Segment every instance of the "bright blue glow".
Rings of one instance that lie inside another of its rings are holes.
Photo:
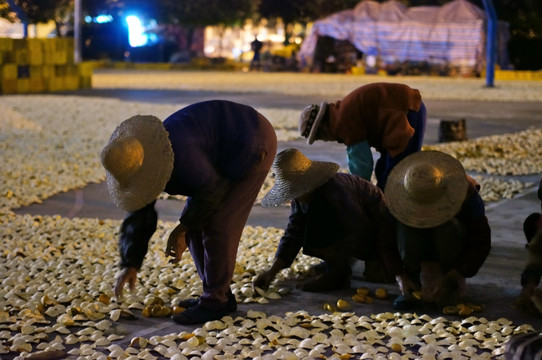
[[[140,20],[137,16],[131,15],[126,17],[126,22],[128,26],[129,39],[129,43],[131,47],[137,47],[146,45],[148,40],[146,35],[144,33],[144,28]]]
[[[87,15],[86,17],[85,15],[85,19],[84,17],[86,23],[91,23],[93,20],[91,16]]]
[[[96,17],[95,20],[96,23],[108,23],[113,21],[113,17],[110,15],[100,15]]]

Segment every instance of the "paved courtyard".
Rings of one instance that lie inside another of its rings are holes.
[[[476,277],[468,280],[468,301],[485,306],[483,311],[474,315],[491,321],[506,318],[516,325],[527,324],[542,332],[542,317],[536,313],[520,311],[515,306],[515,300],[520,291],[519,278],[524,265],[526,253],[524,247],[525,242],[522,232],[522,221],[531,212],[540,211],[540,202],[536,199],[535,187],[531,186],[523,189],[512,198],[489,202],[486,208],[492,231],[492,248],[490,256]],[[466,119],[468,139],[472,139],[542,128],[542,101],[512,101],[468,99],[439,99],[428,95],[425,101],[428,112],[428,125],[425,141],[426,146],[438,144],[439,123],[444,119]],[[398,292],[395,285],[366,283],[361,276],[363,265],[356,262],[351,289],[321,294],[304,293],[298,287],[300,281],[292,277],[281,284],[293,290],[278,300],[270,300],[266,304],[250,303],[241,303],[237,313],[233,315],[248,316],[253,311],[262,312],[269,316],[273,315],[282,316],[289,312],[305,311],[316,316],[327,312],[323,309],[324,303],[335,304],[338,299],[346,299],[353,305],[349,310],[357,316],[369,316],[377,314],[394,313],[392,302]],[[94,89],[67,93],[61,95],[92,98],[117,99],[124,102],[146,102],[171,105],[192,103],[198,101],[218,98],[236,101],[263,108],[287,109],[296,112],[308,104],[325,100],[332,101],[340,97],[336,95],[330,97],[320,94],[283,94],[271,91],[228,91],[224,88],[216,90],[155,88],[117,88],[99,84]],[[40,203],[33,203],[11,210],[18,215],[49,216],[58,215],[70,219],[82,218],[108,220],[120,220],[125,215],[112,205],[103,182],[90,183],[84,186],[55,194]],[[138,314],[137,321],[120,320],[117,326],[121,327],[127,336],[115,342],[126,348],[132,338],[198,331],[199,326],[180,326],[173,323],[167,318],[147,318]],[[310,158],[317,160],[335,161],[345,168],[345,147],[339,144],[318,142],[311,146],[298,138],[279,141],[279,150],[291,147],[298,148]],[[269,227],[284,229],[290,209],[285,206],[272,209],[265,209],[256,204],[247,224],[253,227]],[[375,301],[371,304],[359,304],[351,301],[351,295],[361,286],[369,287],[372,291],[379,287],[387,288],[389,295],[387,299]],[[182,199],[161,199],[158,204],[160,220],[170,222],[176,221],[184,203]],[[496,176],[503,180],[515,180],[525,184],[537,184],[541,173]],[[433,318],[444,316],[439,310],[427,305],[414,310],[418,316],[426,314]],[[103,81],[101,73],[96,72],[96,83]],[[397,78],[392,80],[409,83],[410,79]],[[0,358],[10,359],[15,356],[11,353]],[[458,317],[446,316],[451,321],[462,319]],[[130,74],[122,73],[116,76],[129,78]],[[498,84],[500,92],[507,84]],[[111,72],[104,72],[104,78],[111,76]],[[123,119],[111,119],[117,123]],[[488,176],[472,172],[473,175]],[[484,89],[489,92],[496,89]]]

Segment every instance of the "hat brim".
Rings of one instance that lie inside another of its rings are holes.
[[[403,159],[393,168],[388,177],[385,188],[385,194],[389,210],[394,217],[402,223],[415,228],[429,228],[441,225],[453,218],[460,210],[466,196],[468,188],[468,181],[465,170],[460,162],[452,156],[439,151],[421,151],[412,154]],[[413,200],[405,189],[404,182],[405,175],[408,169],[420,162],[435,164],[444,175],[445,187],[440,196],[432,199],[424,199],[423,203]]]
[[[106,182],[111,197],[115,205],[126,211],[134,211],[142,208],[158,198],[165,187],[170,178],[173,167],[174,156],[168,133],[163,126],[161,120],[153,116],[143,115],[137,115],[122,122],[116,129],[109,140],[109,144],[125,137],[134,137],[142,144],[144,154],[142,163],[138,171],[128,185],[121,185],[110,172],[106,170]]]
[[[302,174],[295,178],[295,182],[291,181],[281,181],[277,180],[273,186],[263,198],[261,202],[263,207],[271,207],[280,205],[288,201],[290,201],[315,189],[324,184],[334,176],[338,171],[340,167],[338,164],[330,162],[313,161],[311,168]]]
[[[307,144],[311,145],[312,144],[313,144],[316,139],[316,135],[318,130],[321,124],[327,108],[327,102],[321,102],[318,113],[317,114],[314,122],[311,128],[309,135],[307,139]]]

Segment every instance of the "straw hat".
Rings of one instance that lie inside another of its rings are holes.
[[[314,104],[306,107],[302,112],[299,119],[299,131],[302,136],[306,138],[309,145],[315,141],[317,131],[321,123],[328,105],[327,102],[323,102],[319,105]]]
[[[296,198],[317,188],[325,183],[335,175],[339,169],[339,165],[331,162],[313,161],[309,159],[297,149],[290,148],[282,151],[276,156],[273,166],[275,179],[275,184],[265,196],[262,200],[262,206],[266,207],[277,206],[285,202]]]
[[[174,156],[168,134],[159,119],[153,116],[137,115],[124,121],[115,129],[108,143],[101,152],[101,161],[106,171],[106,180],[109,191],[114,203],[119,207],[127,211],[135,211],[156,200],[165,187],[170,177],[173,167]]]
[[[396,165],[389,174],[385,188],[385,192],[390,212],[402,223],[415,228],[427,228],[439,226],[452,218],[459,212],[466,196],[468,188],[468,181],[466,173],[461,163],[450,155],[437,151],[421,151],[407,156]]]

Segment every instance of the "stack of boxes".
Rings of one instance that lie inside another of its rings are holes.
[[[21,39],[0,38],[0,94],[17,94],[51,92],[87,88],[91,88],[92,64],[88,63],[75,64],[74,59],[74,38]]]

